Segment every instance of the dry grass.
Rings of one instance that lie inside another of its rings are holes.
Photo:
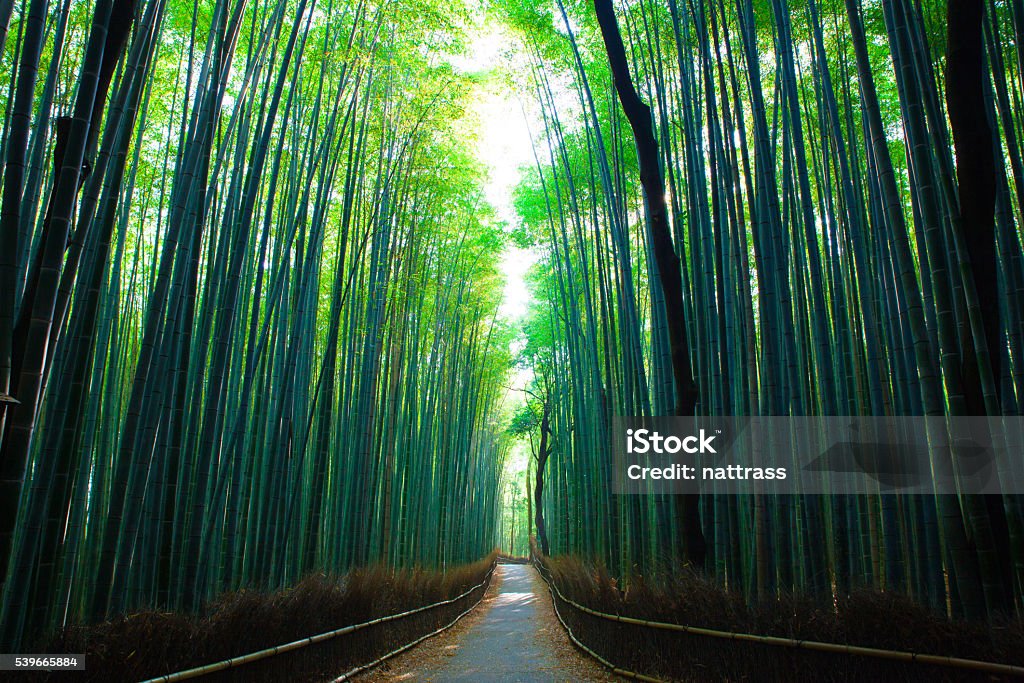
[[[497,554],[479,561],[442,572],[375,567],[355,570],[342,577],[314,574],[287,590],[269,594],[245,590],[226,594],[206,606],[200,616],[150,611],[126,616],[106,623],[71,628],[50,638],[37,651],[86,653],[86,677],[79,672],[50,676],[49,680],[100,681],[104,682],[137,681],[234,657],[391,614],[401,612],[455,597],[482,581]],[[274,681],[322,680],[328,674],[335,676],[370,661],[446,623],[480,597],[481,589],[454,603],[402,619],[367,628],[314,645],[220,673],[201,680]],[[41,681],[39,674],[25,680]]]
[[[790,595],[748,606],[739,594],[729,592],[693,572],[681,572],[668,581],[652,584],[635,578],[624,591],[603,569],[567,556],[544,560],[553,580],[565,596],[594,610],[648,620],[705,627],[716,630],[801,639],[1024,665],[1024,623],[1017,619],[993,626],[951,621],[898,594],[860,590],[829,606],[806,596]],[[625,669],[678,680],[835,681],[992,681],[1000,678],[945,667],[895,663],[854,655],[837,655],[693,635],[617,623],[582,613],[563,603],[559,608],[572,629],[588,646]]]

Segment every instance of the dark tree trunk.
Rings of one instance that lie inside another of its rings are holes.
[[[116,0],[113,6],[105,39],[103,55],[98,75],[97,88],[91,111],[87,142],[76,188],[79,192],[91,173],[93,157],[109,90],[116,66],[125,49],[135,15],[135,0]],[[12,394],[16,394],[30,322],[32,303],[35,297],[44,250],[40,248],[29,271],[19,313],[13,332],[13,339],[11,381]],[[65,152],[72,124],[72,118],[64,115],[56,120],[54,133],[55,139],[52,163],[53,184],[43,223],[43,235],[49,235],[58,177],[64,164]],[[50,333],[50,347],[55,342],[62,320],[56,319]]]
[[[544,471],[549,455],[549,448],[548,435],[550,431],[550,410],[549,403],[545,401],[540,428],[540,443],[537,458],[537,467],[535,476],[534,497],[535,519],[538,541],[545,556],[549,555],[550,549],[543,514],[542,500],[544,485]]]
[[[87,163],[94,155],[102,118],[106,107],[107,97],[117,64],[124,53],[135,17],[137,0],[115,0],[112,10],[105,44],[103,57],[98,76],[97,90],[90,119],[90,127],[86,155]]]
[[[528,509],[527,520],[527,532],[528,542],[527,553],[528,555],[530,546],[529,541],[535,522],[533,508],[533,486],[530,479],[528,469],[526,480],[526,496]]]
[[[683,292],[681,268],[669,225],[658,143],[655,137],[650,107],[641,100],[635,89],[629,70],[629,65],[611,0],[594,0],[594,5],[609,61],[617,95],[632,129],[637,149],[640,172],[652,242],[652,249],[658,268],[666,312],[672,368],[676,393],[675,415],[687,416],[694,415],[698,398],[698,391],[692,373],[683,309]],[[688,494],[677,497],[677,518],[684,537],[686,559],[696,568],[704,568],[707,549],[700,522],[699,494]]]
[[[989,123],[985,98],[985,85],[988,74],[985,66],[983,24],[985,3],[980,0],[948,0],[947,16],[946,100],[956,157],[961,232],[971,267],[971,276],[978,300],[997,403],[1001,387],[1002,335],[999,306],[998,273],[995,238],[996,162],[992,128]],[[987,597],[990,605],[1004,606],[1013,588],[1012,559],[1009,552],[1009,526],[1002,500],[994,496],[985,496],[984,506],[997,554],[999,577],[991,577],[990,590],[998,584],[999,594]],[[982,376],[973,339],[968,337],[963,350],[963,380],[969,415],[982,416],[987,414],[983,391]]]
[[[948,6],[948,46],[946,70],[946,99],[956,156],[961,228],[971,266],[972,278],[978,297],[995,388],[999,392],[1001,369],[999,303],[997,277],[998,268],[995,246],[995,208],[996,186],[995,159],[991,128],[986,111],[984,85],[988,76],[985,69],[983,34],[984,3],[979,0],[950,0]],[[965,383],[972,414],[984,415],[983,404],[976,388],[980,388],[977,365],[969,344],[965,350]]]

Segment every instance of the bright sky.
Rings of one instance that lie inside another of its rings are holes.
[[[519,180],[519,167],[533,163],[532,143],[521,103],[501,82],[497,75],[484,86],[472,106],[480,123],[478,157],[489,168],[489,177],[485,190],[487,199],[496,211],[498,219],[513,227],[516,221],[516,215],[512,206],[512,191]],[[503,62],[504,57],[502,52],[509,43],[508,39],[493,22],[485,22],[473,33],[474,39],[465,55],[455,57],[451,61],[455,68],[470,73],[490,73]],[[529,296],[523,277],[536,258],[531,250],[520,249],[510,245],[503,254],[501,268],[505,275],[506,282],[501,311],[502,315],[510,319],[518,318],[526,312]]]
[[[456,69],[469,73],[492,74],[471,105],[479,123],[477,156],[488,168],[488,181],[484,189],[488,201],[494,209],[498,219],[513,227],[518,220],[512,204],[512,192],[520,178],[519,168],[534,163],[532,142],[522,104],[505,85],[497,72],[506,61],[505,51],[510,40],[495,23],[482,20],[480,26],[472,32],[474,38],[466,54],[452,58],[451,63]],[[523,277],[538,257],[532,250],[518,248],[510,244],[502,255],[501,269],[505,276],[505,288],[500,309],[501,316],[513,321],[524,315],[531,297]],[[510,391],[505,400],[521,401],[522,390],[532,380],[532,373],[527,370],[519,370],[510,377]],[[520,452],[517,461],[526,457]]]

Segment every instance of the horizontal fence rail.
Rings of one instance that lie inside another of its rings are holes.
[[[638,680],[662,683],[659,679],[617,667],[581,643],[561,617],[555,598],[586,614],[610,621],[655,629],[691,634],[729,640],[836,654],[853,655],[900,662],[932,665],[976,671],[983,673],[1024,677],[1024,666],[945,656],[788,638],[723,631],[679,624],[644,620],[596,611],[565,597],[552,580],[541,563],[535,560],[534,564],[552,593],[552,598],[557,616],[573,642],[617,674]]]
[[[449,629],[479,605],[479,600],[462,612],[453,620],[446,625],[422,636],[421,637],[390,652],[367,664],[355,668],[333,680],[331,683],[342,683],[349,680],[356,675],[364,671],[371,669],[379,664],[412,648],[424,641]],[[478,586],[472,590],[475,590],[481,586]],[[487,577],[490,578],[490,572]]]
[[[141,683],[170,683],[191,679],[247,664],[326,641],[373,626],[407,617],[456,602],[487,585],[491,579],[497,563],[495,562],[488,571],[483,581],[455,597],[403,612],[344,627],[280,645],[193,668],[148,679]],[[382,657],[368,665],[354,669],[335,680],[343,681],[354,675],[406,650],[428,638],[449,628],[481,602],[478,600],[474,605],[460,614],[456,619],[446,626],[430,633],[405,646]]]

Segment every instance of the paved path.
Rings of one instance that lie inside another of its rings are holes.
[[[614,681],[619,680],[572,646],[554,614],[546,587],[534,569],[527,565],[500,565],[482,604],[451,630],[422,644],[406,655],[370,674],[365,680],[475,683],[482,682]]]

